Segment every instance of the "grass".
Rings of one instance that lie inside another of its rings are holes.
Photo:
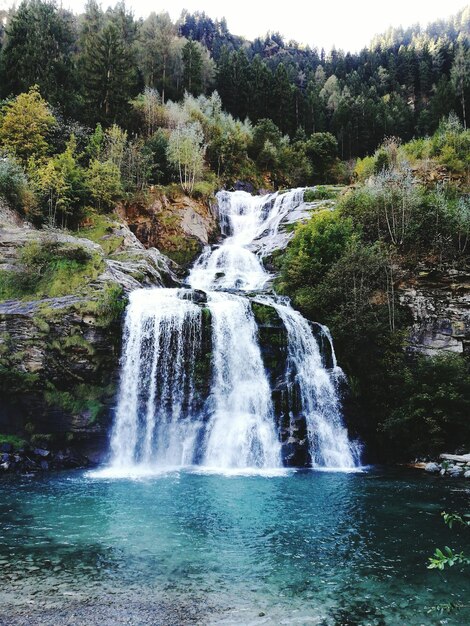
[[[103,413],[105,408],[103,400],[112,395],[114,391],[114,385],[109,385],[105,387],[100,387],[87,384],[81,384],[74,387],[72,391],[63,391],[59,390],[50,384],[49,389],[44,392],[44,397],[48,405],[58,407],[72,414],[82,414],[86,412],[89,414],[88,423],[90,425],[96,422]]]
[[[27,441],[26,440],[14,435],[6,435],[0,433],[0,445],[5,444],[11,445],[14,450],[20,449],[27,445]]]
[[[85,226],[78,232],[78,236],[82,236],[100,245],[106,255],[110,255],[116,252],[122,245],[124,241],[124,237],[114,233],[114,229],[120,225],[108,216],[89,212]]]
[[[271,306],[252,301],[251,305],[254,316],[256,321],[259,326],[272,326],[276,327],[280,325],[280,319],[278,314],[276,310]]]
[[[0,271],[0,299],[38,299],[46,297],[58,297],[77,293],[84,287],[97,278],[104,268],[102,256],[77,244],[63,244],[55,242],[34,242],[25,246],[19,258],[23,268],[20,272]]]
[[[313,202],[319,200],[332,200],[337,199],[343,188],[341,187],[329,185],[320,185],[310,189],[306,189],[304,196],[304,202]]]

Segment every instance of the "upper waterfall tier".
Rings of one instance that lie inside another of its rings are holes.
[[[275,248],[279,235],[280,222],[300,207],[311,207],[304,202],[304,188],[300,188],[281,193],[279,192],[262,196],[253,196],[243,191],[230,192],[222,191],[217,194],[217,210],[222,234],[226,237],[220,246],[212,250],[209,246],[195,263],[188,279],[189,285],[193,288],[207,290],[218,289],[222,290],[233,289],[244,291],[262,290],[270,278],[261,261],[263,254]],[[258,246],[259,255],[255,254],[252,249],[256,247],[256,241],[264,242]]]

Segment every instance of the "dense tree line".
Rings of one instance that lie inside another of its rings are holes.
[[[470,52],[469,48],[470,10],[466,8],[450,20],[436,23],[428,27],[391,30],[373,41],[369,47],[356,54],[333,50],[329,53],[287,42],[276,32],[250,42],[230,34],[225,20],[213,20],[203,13],[183,13],[177,23],[173,23],[167,13],[153,14],[137,21],[122,1],[104,12],[95,0],[88,0],[84,14],[74,15],[49,0],[25,0],[7,15],[6,25],[0,24],[0,98],[11,98],[38,84],[40,93],[61,115],[90,125],[118,123],[131,133],[136,130],[130,102],[147,87],[158,90],[163,102],[181,100],[186,92],[196,96],[217,90],[225,110],[241,120],[248,118],[254,123],[263,119],[271,119],[282,133],[292,137],[330,131],[338,141],[340,158],[345,159],[372,153],[386,136],[395,135],[406,139],[434,132],[442,118],[454,110],[466,126],[470,93]]]

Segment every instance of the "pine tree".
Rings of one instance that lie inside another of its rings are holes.
[[[162,13],[158,15],[152,13],[144,22],[141,28],[139,38],[139,55],[146,86],[156,88],[160,91],[163,104],[165,101],[165,93],[168,86],[169,79],[168,75],[172,49],[172,42],[176,35],[176,30],[172,22],[168,13]]]
[[[126,42],[123,31],[115,21],[108,21],[99,32],[90,32],[86,40],[82,58],[82,73],[84,96],[87,108],[87,118],[94,122],[99,121],[107,124],[117,121],[125,123],[131,97],[136,93],[136,78],[132,50]]]
[[[202,73],[203,67],[203,60],[200,48],[195,41],[189,40],[185,45],[182,52],[183,54],[184,69],[183,74],[183,86],[190,94],[197,95],[203,92],[203,77]]]
[[[38,85],[42,94],[50,103],[61,107],[68,115],[73,110],[76,87],[76,76],[72,54],[74,42],[73,25],[74,17],[69,13],[58,9],[54,2],[38,0],[24,0],[12,17],[7,27],[2,55],[3,78],[0,82],[1,96],[16,95],[27,90],[34,85]]]

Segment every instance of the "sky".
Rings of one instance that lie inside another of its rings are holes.
[[[333,47],[347,51],[354,52],[369,44],[374,35],[384,32],[388,27],[409,26],[418,22],[424,25],[432,21],[451,16],[468,4],[465,0],[396,0],[388,2],[377,0],[323,0],[316,2],[305,0],[288,0],[267,2],[258,0],[152,0],[127,0],[126,3],[138,17],[147,15],[151,12],[168,11],[174,21],[179,17],[183,9],[205,11],[212,19],[226,17],[230,32],[252,39],[269,31],[280,32],[287,41],[293,39],[302,44],[329,50]],[[61,5],[79,12],[83,9],[86,0],[61,0]],[[5,8],[14,3],[9,0],[0,0],[0,8]],[[102,4],[104,8],[116,2],[104,0]]]

